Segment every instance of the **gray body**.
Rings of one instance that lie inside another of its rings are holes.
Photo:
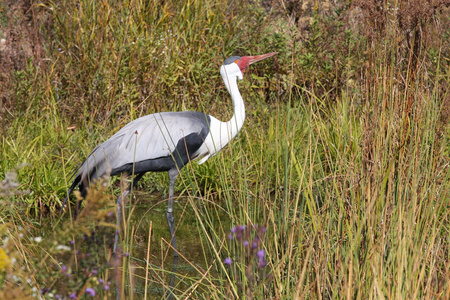
[[[103,176],[108,174],[112,176],[124,173],[140,175],[150,171],[156,172],[174,169],[179,170],[191,160],[206,154],[198,151],[209,133],[210,116],[199,112],[185,111],[183,112],[165,112],[148,115],[137,119],[129,123],[110,138],[95,148],[80,167],[69,190],[69,195],[77,185],[84,198],[86,194],[86,188],[90,183]]]

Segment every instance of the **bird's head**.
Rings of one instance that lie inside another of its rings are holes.
[[[237,56],[233,56],[226,59],[221,69],[221,74],[227,77],[231,76],[235,76],[242,81],[246,68],[252,64],[262,60],[266,58],[271,57],[277,54],[277,52],[273,52],[267,54],[252,56],[242,56],[244,57]]]

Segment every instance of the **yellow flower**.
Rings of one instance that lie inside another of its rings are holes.
[[[0,247],[0,271],[2,272],[6,271],[6,270],[11,264],[10,259],[6,253],[3,248]]]

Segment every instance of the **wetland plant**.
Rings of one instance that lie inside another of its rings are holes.
[[[226,266],[232,281],[236,284],[239,295],[247,297],[249,299],[258,298],[263,295],[264,285],[270,284],[270,276],[268,273],[266,251],[264,243],[267,230],[264,226],[250,225],[238,225],[232,228],[228,235],[229,243],[230,256],[225,258],[223,262]]]

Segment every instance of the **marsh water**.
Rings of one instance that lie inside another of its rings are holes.
[[[213,279],[217,274],[214,251],[210,248],[211,241],[207,241],[205,233],[218,237],[220,243],[225,240],[230,228],[229,218],[220,206],[220,200],[214,203],[192,198],[186,195],[177,197],[174,203],[174,213],[176,228],[176,237],[179,256],[174,265],[174,253],[170,243],[170,234],[166,218],[167,200],[163,195],[155,193],[150,194],[137,191],[125,204],[126,225],[121,232],[119,256],[112,255],[115,226],[115,217],[113,213],[107,226],[97,223],[89,223],[91,234],[76,233],[72,247],[76,250],[68,252],[60,258],[60,264],[77,271],[78,281],[88,280],[92,277],[98,277],[113,284],[119,278],[115,276],[117,270],[125,270],[119,283],[128,298],[142,299],[145,293],[148,299],[161,299],[167,296],[172,287],[175,295],[181,295],[185,292],[190,293],[195,290],[194,295],[202,294],[202,289],[204,278]],[[199,224],[199,219],[205,222],[205,215],[215,212],[211,215],[213,225]],[[56,289],[65,290],[68,282],[62,281],[56,283]],[[96,275],[86,275],[96,269],[103,269]],[[200,216],[195,214],[193,206],[200,212]],[[113,289],[108,293],[115,293]]]
[[[192,208],[185,197],[180,197],[174,203],[175,224],[177,224],[176,237],[179,256],[174,265],[173,251],[170,245],[170,234],[166,218],[167,201],[163,201],[164,196],[157,194],[138,194],[133,202],[128,204],[126,211],[130,218],[128,232],[132,232],[132,238],[127,241],[130,260],[135,269],[131,271],[135,275],[130,284],[134,287],[127,287],[128,290],[132,289],[137,297],[144,294],[145,288],[145,279],[147,275],[147,292],[149,296],[162,297],[168,293],[169,285],[173,285],[178,294],[188,289],[210,268],[209,273],[215,272],[214,268],[210,269],[213,259],[210,249],[209,249]],[[148,256],[148,267],[146,262]],[[147,252],[150,246],[150,253]]]

